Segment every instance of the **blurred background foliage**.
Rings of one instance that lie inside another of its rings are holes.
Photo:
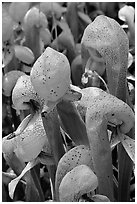
[[[134,40],[130,38],[129,28],[127,23],[119,18],[118,13],[121,8],[125,5],[131,6],[135,9],[135,2],[64,2],[59,2],[55,3],[51,2],[30,2],[28,7],[23,15],[22,19],[18,19],[18,14],[13,13],[10,8],[12,3],[10,2],[2,2],[2,12],[5,13],[2,18],[3,23],[2,32],[7,34],[11,32],[10,42],[12,47],[16,45],[21,45],[26,46],[32,50],[34,55],[34,61],[29,64],[20,60],[16,53],[9,57],[5,57],[3,61],[2,74],[3,79],[5,74],[13,70],[19,70],[24,72],[29,75],[32,66],[37,59],[45,49],[49,46],[65,54],[70,62],[71,70],[71,79],[73,84],[82,88],[90,86],[98,86],[98,78],[94,76],[89,84],[83,85],[81,82],[82,73],[81,50],[81,40],[84,31],[88,24],[92,22],[99,15],[105,15],[114,19],[120,24],[128,35],[130,45],[129,50],[131,55],[129,59],[129,64],[127,76],[129,91],[132,103],[135,105],[135,47]],[[16,130],[22,119],[29,113],[27,112],[23,115],[18,115],[12,105],[12,101],[11,96],[6,96],[3,89],[2,100],[2,137],[7,135]],[[2,156],[2,169],[3,173],[2,192],[2,202],[9,201],[25,201],[25,194],[23,182],[19,182],[18,186],[16,189],[14,199],[11,200],[8,194],[8,188],[7,184],[14,178],[15,174],[9,165],[8,165],[5,160]],[[39,42],[36,42],[35,35],[26,32],[31,32],[31,30],[25,31],[24,21],[25,15],[29,9],[35,7],[42,11],[47,20],[47,27],[42,30],[41,26],[37,25],[36,32],[39,30],[41,34],[41,38]],[[49,177],[47,167],[44,165],[40,164],[40,182],[44,195],[44,200],[47,201],[51,200],[51,193]],[[130,201],[135,201],[135,183],[134,172],[131,180],[130,197]],[[10,25],[6,25],[6,20],[4,23],[4,15],[7,15],[11,21]],[[115,161],[117,156],[115,149],[113,152],[113,160]],[[104,88],[104,84],[100,82],[99,87]],[[9,30],[12,23],[12,31]],[[4,44],[4,39],[5,35],[2,39]],[[105,79],[105,75],[101,76],[106,80]],[[117,178],[117,172],[115,172],[116,176]],[[68,138],[68,143],[70,142]]]

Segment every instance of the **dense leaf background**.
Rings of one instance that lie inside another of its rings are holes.
[[[105,15],[114,19],[122,26],[123,26],[129,37],[129,50],[133,58],[129,67],[128,68],[127,76],[129,93],[131,104],[134,110],[135,100],[135,44],[130,37],[128,28],[125,22],[119,19],[118,14],[119,11],[122,6],[127,5],[135,7],[135,2],[63,2],[57,3],[45,2],[39,3],[30,2],[29,8],[35,7],[42,11],[46,17],[48,22],[48,26],[46,31],[42,31],[44,36],[40,46],[38,43],[36,37],[31,33],[31,29],[26,34],[23,27],[23,23],[15,22],[12,15],[11,17],[13,21],[13,45],[24,45],[28,47],[33,51],[35,58],[34,63],[30,64],[22,62],[15,56],[10,60],[6,58],[5,61],[6,65],[2,69],[2,77],[11,70],[19,70],[24,72],[29,75],[31,68],[36,60],[40,55],[41,52],[49,46],[66,55],[69,61],[71,68],[71,76],[72,84],[84,88],[90,86],[97,86],[104,90],[105,90],[104,84],[95,76],[89,80],[89,82],[85,85],[82,84],[81,79],[83,73],[81,57],[81,41],[84,31],[88,24],[92,22],[99,15]],[[19,182],[15,192],[13,201],[9,196],[8,191],[8,184],[15,176],[21,172],[23,168],[22,164],[17,162],[17,167],[19,171],[15,172],[6,161],[2,155],[2,169],[3,173],[2,178],[2,202],[29,201],[48,201],[52,200],[49,176],[47,167],[41,164],[37,166],[29,172],[27,174],[29,181],[26,189],[25,186],[24,181]],[[12,100],[11,96],[5,96],[3,89],[2,100],[2,137],[4,137],[17,129],[18,126],[22,120],[28,113],[27,111],[18,115],[12,105]],[[130,201],[135,201],[135,180],[134,171],[132,168],[132,174],[130,184]],[[114,174],[116,178],[118,178],[117,165],[117,149],[114,147],[112,154],[112,158],[114,166]],[[6,12],[6,15],[10,15],[9,9],[10,3],[2,3],[2,10]],[[72,149],[73,144],[69,137],[66,137],[68,147]],[[42,188],[42,195],[37,194],[37,188]],[[101,77],[106,81],[106,76],[105,74]],[[88,200],[87,196],[83,196],[83,200]],[[16,162],[17,158],[12,158]],[[8,29],[3,26],[3,33],[4,29]],[[6,22],[3,23],[5,26]],[[4,16],[2,20],[4,21]]]

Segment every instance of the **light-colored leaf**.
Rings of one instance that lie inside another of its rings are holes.
[[[110,201],[107,196],[98,194],[92,196],[92,200],[95,202],[110,202]]]
[[[128,56],[128,68],[131,66],[134,60],[133,56],[129,51]]]
[[[88,15],[86,15],[86,14],[79,11],[78,14],[79,18],[87,24],[87,25],[91,23],[92,22]]]

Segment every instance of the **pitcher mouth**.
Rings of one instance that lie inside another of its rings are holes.
[[[25,117],[18,127],[17,130],[10,134],[13,134],[13,136],[9,135],[9,139],[13,137],[15,137],[23,132],[26,128],[30,122],[34,117],[37,117],[40,111],[40,106],[39,102],[35,101],[37,100],[30,99],[30,101],[28,102],[24,102],[24,104],[28,105],[30,108],[30,114]]]
[[[35,112],[39,111],[40,109],[40,105],[36,100],[30,99],[30,102],[29,102],[31,109]]]
[[[29,101],[25,102],[22,103],[27,107],[29,107],[26,109],[30,109],[33,111],[31,112],[35,112],[34,113],[39,111],[40,109],[40,105],[36,100],[30,99]],[[12,107],[16,109],[14,106]]]

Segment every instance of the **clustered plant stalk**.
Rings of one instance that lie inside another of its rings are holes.
[[[133,15],[127,15],[128,4],[122,7],[118,12],[118,17],[128,23],[129,29],[127,34],[122,27],[105,8],[111,6],[104,2],[100,3],[72,2],[66,3],[42,2],[38,3],[22,2],[13,2],[11,3],[3,3],[2,8],[2,57],[3,61],[2,68],[3,72],[2,79],[2,89],[4,99],[8,101],[7,110],[3,105],[3,121],[7,121],[11,126],[11,130],[6,130],[2,140],[3,163],[7,166],[2,173],[2,179],[3,201],[7,201],[42,202],[46,201],[61,202],[80,202],[84,201],[97,202],[124,202],[131,201],[131,183],[134,178],[135,150],[135,121],[134,104],[127,78],[129,48],[133,53],[134,45],[134,39],[130,36],[134,36],[134,24]],[[95,11],[90,13],[90,8],[95,6]],[[50,187],[50,197],[45,194]],[[129,6],[129,11],[134,11],[134,7]],[[45,167],[46,173],[42,171]],[[23,195],[19,196],[22,190]]]

